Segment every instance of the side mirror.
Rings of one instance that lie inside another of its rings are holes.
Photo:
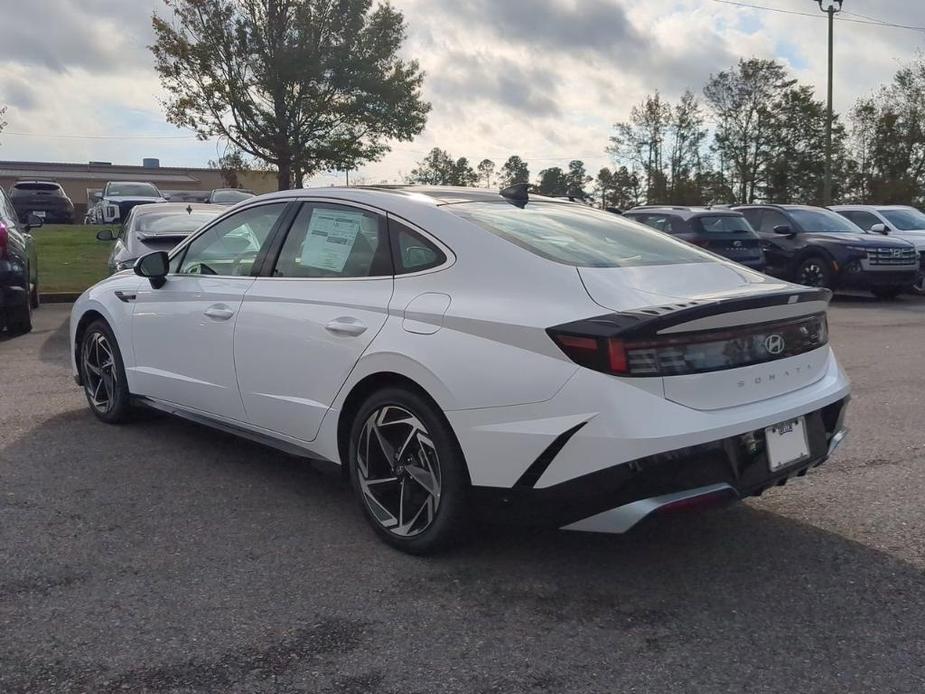
[[[790,225],[783,224],[785,225],[778,225],[773,228],[774,233],[782,235],[791,236],[795,235],[795,233]]]
[[[29,230],[42,227],[44,224],[44,219],[30,212],[27,217],[26,226],[26,230],[29,231]]]
[[[158,289],[162,287],[166,282],[166,276],[169,271],[169,261],[168,254],[164,251],[158,251],[140,257],[134,264],[133,269],[136,275],[148,278],[153,288]]]
[[[871,226],[869,230],[870,231],[875,233],[879,233],[883,235],[888,235],[889,229],[886,224],[878,223]]]
[[[116,237],[113,233],[111,229],[107,228],[100,231],[96,234],[97,240],[102,241],[113,241]]]

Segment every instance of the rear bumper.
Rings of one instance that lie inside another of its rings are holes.
[[[763,428],[703,444],[649,456],[607,468],[545,488],[519,487],[503,490],[482,487],[473,489],[475,501],[482,514],[493,519],[596,532],[625,532],[651,514],[670,509],[726,502],[760,494],[772,486],[785,484],[789,478],[804,476],[811,468],[821,465],[842,441],[846,432],[843,423],[848,397],[804,415],[811,455],[808,459],[773,473],[769,471]]]

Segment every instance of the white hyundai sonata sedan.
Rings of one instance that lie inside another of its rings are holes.
[[[844,437],[843,419],[850,386],[828,344],[826,312],[831,293],[776,280],[616,215],[568,202],[529,195],[523,185],[497,192],[467,188],[389,187],[304,189],[261,196],[236,206],[168,253],[156,252],[86,291],[75,304],[70,321],[73,369],[94,414],[104,422],[122,422],[138,402],[306,457],[331,461],[347,470],[365,516],[382,539],[410,553],[432,552],[456,539],[475,514],[590,531],[624,532],[651,513],[755,495],[823,463]]]

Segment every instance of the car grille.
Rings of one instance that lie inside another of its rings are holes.
[[[902,265],[916,265],[918,261],[917,253],[914,248],[873,248],[868,251],[868,260],[870,265],[887,265],[891,266]]]

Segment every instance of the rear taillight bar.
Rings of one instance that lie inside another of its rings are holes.
[[[704,373],[742,367],[792,357],[823,347],[828,341],[826,314],[820,313],[793,319],[721,329],[626,340],[623,336],[577,334],[565,326],[548,329],[548,334],[565,354],[573,361],[588,368],[620,376],[643,377],[657,377]]]
[[[4,223],[0,221],[0,259],[6,259],[8,255],[9,235],[8,229]]]

